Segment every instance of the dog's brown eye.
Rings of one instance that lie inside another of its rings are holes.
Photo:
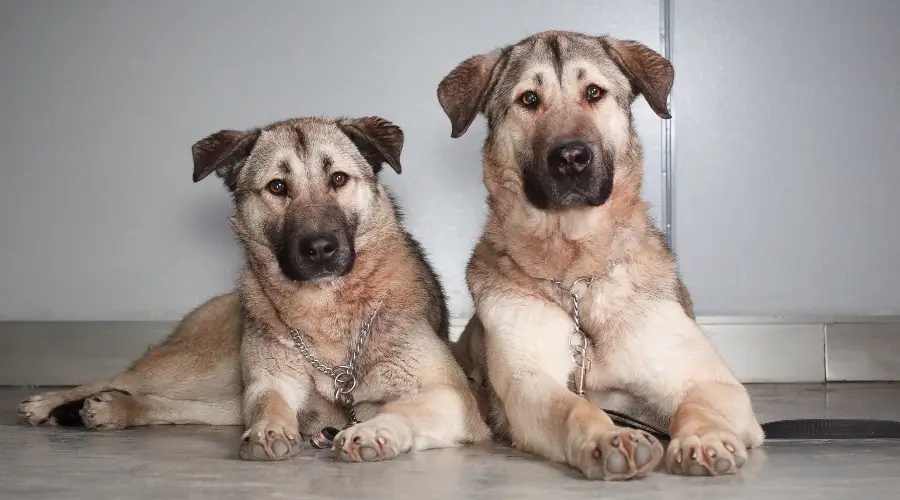
[[[287,194],[287,188],[286,183],[282,180],[278,179],[274,179],[268,183],[267,189],[273,194],[279,196],[283,196]]]
[[[339,188],[343,186],[347,183],[348,177],[346,173],[340,172],[334,172],[331,177],[331,183],[334,188]]]
[[[531,91],[526,91],[520,96],[519,100],[523,106],[529,108],[533,108],[537,106],[539,102],[538,96],[535,92]]]
[[[598,86],[593,84],[592,84],[587,87],[586,92],[586,97],[588,101],[592,103],[597,101],[601,99],[605,95],[605,91]]]

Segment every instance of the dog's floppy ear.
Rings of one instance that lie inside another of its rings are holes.
[[[601,37],[602,42],[611,58],[628,78],[635,92],[643,95],[653,111],[660,117],[666,119],[672,118],[667,108],[666,101],[674,83],[674,69],[671,63],[661,55],[642,43],[632,40],[618,40],[608,37]]]
[[[437,96],[440,104],[451,122],[451,138],[461,137],[467,130],[478,114],[483,108],[494,73],[495,68],[501,57],[502,50],[498,49],[489,53],[470,57],[459,64],[440,81],[437,90]]]
[[[224,182],[230,191],[235,191],[238,171],[250,154],[262,131],[258,128],[247,131],[229,130],[222,130],[197,141],[192,147],[192,154],[194,167],[193,174],[193,181],[198,182],[214,171]]]
[[[396,173],[400,174],[402,169],[400,157],[404,143],[404,133],[400,127],[385,119],[377,116],[368,116],[359,118],[347,118],[338,120],[338,125],[344,134],[348,136],[377,174],[381,169],[383,164],[387,163]]]

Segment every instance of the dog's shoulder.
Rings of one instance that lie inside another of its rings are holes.
[[[390,192],[388,196],[391,209],[396,220],[401,242],[407,253],[414,262],[415,272],[418,276],[416,281],[425,297],[425,306],[429,324],[441,338],[445,340],[449,338],[449,315],[446,294],[443,284],[428,255],[422,244],[411,233],[406,226],[403,210],[401,206]]]

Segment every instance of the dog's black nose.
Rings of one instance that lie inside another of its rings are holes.
[[[588,145],[581,141],[568,141],[559,144],[552,148],[548,155],[548,165],[551,169],[555,169],[563,175],[573,177],[579,174],[591,164],[592,158],[592,153]]]
[[[301,258],[310,262],[317,264],[324,264],[330,261],[336,255],[339,245],[337,238],[333,235],[329,234],[318,234],[302,239],[299,244]]]

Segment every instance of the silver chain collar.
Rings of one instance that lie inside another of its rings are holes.
[[[348,426],[358,423],[354,409],[354,400],[352,393],[358,383],[357,365],[362,351],[363,346],[371,331],[371,326],[380,310],[382,302],[379,302],[378,306],[370,318],[361,328],[347,364],[330,367],[324,364],[311,354],[308,347],[304,341],[302,333],[294,328],[288,328],[295,345],[307,361],[315,368],[327,376],[332,378],[335,387],[334,396],[335,401],[344,408],[350,418]]]
[[[603,277],[623,261],[617,258],[608,264],[604,272],[597,277],[591,277],[585,276],[577,278],[567,287],[559,280],[548,280],[559,288],[571,298],[572,306],[572,319],[574,323],[574,327],[569,337],[569,345],[572,352],[572,358],[578,371],[576,382],[575,392],[580,396],[585,397],[584,382],[586,373],[592,368],[592,361],[589,354],[590,341],[581,326],[580,315],[580,296],[575,289],[577,285],[583,283],[585,292],[598,277]]]
[[[578,371],[576,382],[576,393],[580,396],[585,397],[584,384],[585,374],[591,369],[592,363],[588,350],[589,346],[589,340],[581,327],[580,316],[580,299],[579,295],[575,290],[576,285],[580,283],[584,283],[586,288],[593,284],[594,278],[590,277],[578,277],[569,287],[565,287],[561,281],[557,280],[549,280],[555,285],[561,288],[571,298],[573,311],[572,316],[575,325],[569,337],[569,345],[572,352],[572,358]]]

